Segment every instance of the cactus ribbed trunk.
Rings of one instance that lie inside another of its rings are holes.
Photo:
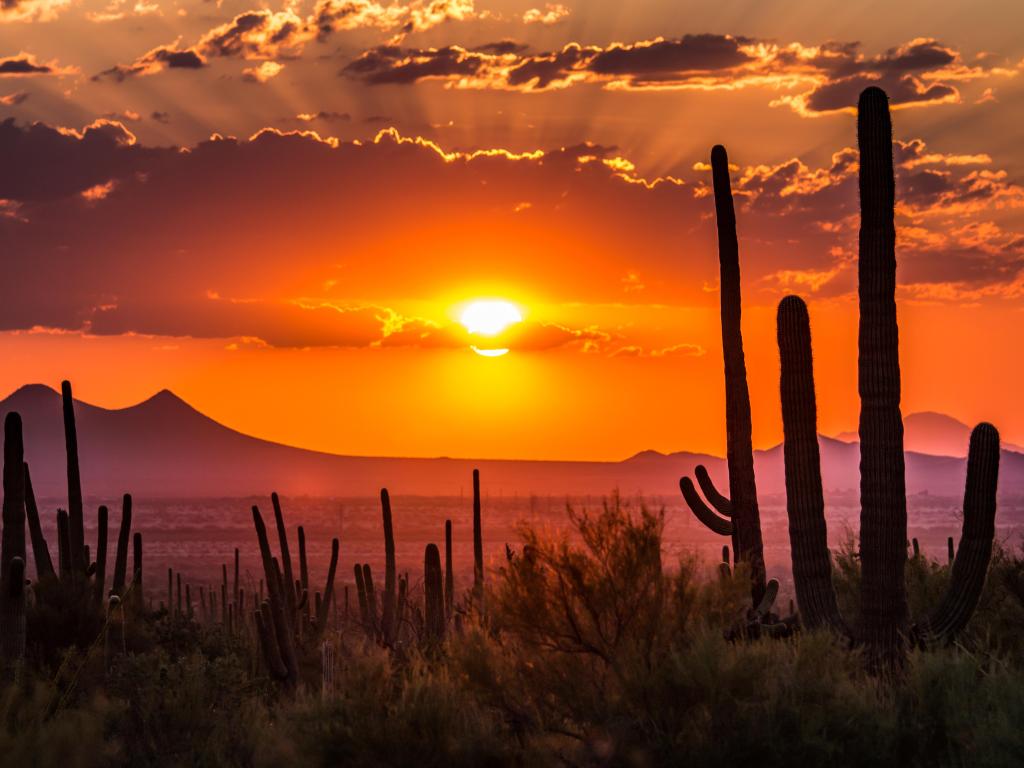
[[[132,510],[132,498],[130,494],[124,494],[122,500],[122,513],[115,559],[115,564],[113,576],[112,591],[123,599],[126,586],[128,554],[128,550],[131,538]]]
[[[949,642],[965,627],[974,611],[980,598],[991,557],[995,532],[996,497],[1000,456],[999,432],[990,424],[981,423],[974,428],[971,434],[963,509],[962,535],[957,550],[947,591],[936,610],[919,628],[920,634],[927,640],[943,643]]]
[[[299,594],[308,594],[309,586],[309,576],[305,532],[303,526],[299,526],[297,530],[298,534],[299,554],[300,574],[299,581],[300,585]],[[310,609],[308,599],[303,605],[302,615],[304,620],[308,622],[310,615]],[[225,583],[226,581],[226,570],[225,572]]]
[[[389,495],[387,489],[381,489],[380,493],[385,550],[385,583],[382,601],[382,631],[384,642],[388,644],[393,643],[393,633],[395,625],[396,597],[397,586],[396,573],[396,558],[392,514]]]
[[[6,673],[20,662],[24,654],[25,644],[25,595],[24,582],[26,549],[25,538],[25,472],[21,416],[15,412],[9,412],[5,418],[4,429],[3,503],[2,512],[3,529],[0,544],[0,653],[3,659]]]
[[[25,475],[25,494],[26,514],[32,547],[37,579],[41,580],[55,576],[54,567],[45,537],[42,531],[38,509],[32,486],[30,472],[27,462],[24,467]]]
[[[84,561],[84,518],[83,501],[79,466],[77,433],[71,385],[69,381],[63,381],[61,387],[67,463],[70,560],[71,568],[70,575],[73,580],[83,580],[87,565]]]
[[[809,317],[805,303],[799,297],[789,296],[780,301],[777,317],[777,335],[781,366],[780,388],[784,433],[785,478],[793,575],[797,599],[804,625],[809,628],[828,627],[844,633],[848,631],[839,611],[831,576],[831,558],[828,548],[817,427],[813,363]]]
[[[750,567],[753,605],[759,604],[763,597],[766,577],[753,459],[751,413],[741,329],[741,291],[737,233],[727,154],[724,147],[717,145],[712,149],[711,156],[720,266],[720,293],[722,340],[724,358],[727,449],[734,557],[736,562],[746,562]]]
[[[861,462],[861,631],[870,655],[883,662],[896,658],[908,624],[908,611],[904,577],[906,558],[907,524],[902,419],[900,409],[900,375],[895,294],[895,272],[894,180],[891,123],[886,93],[877,88],[867,88],[861,95],[858,108],[859,177],[861,212],[859,243],[859,390],[861,405],[859,429]]]
[[[94,587],[94,599],[97,605],[102,608],[105,604],[106,590],[106,570],[108,523],[108,508],[104,505],[100,505],[97,514],[97,536],[96,563]]]
[[[437,643],[443,641],[445,630],[444,601],[440,555],[438,548],[435,544],[428,544],[425,550],[424,573],[425,609],[425,627],[427,640],[432,643]]]
[[[445,578],[444,583],[445,613],[446,619],[451,619],[454,609],[454,575],[453,564],[452,521],[449,519],[445,521]]]

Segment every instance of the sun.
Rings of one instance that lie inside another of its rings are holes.
[[[509,327],[523,320],[522,313],[515,304],[504,300],[476,300],[467,305],[460,314],[460,322],[470,334],[485,337],[495,337]],[[497,357],[508,353],[509,348],[484,348],[474,345],[470,348],[479,355],[487,357]]]

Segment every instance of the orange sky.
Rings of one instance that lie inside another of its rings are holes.
[[[773,3],[641,3],[385,2],[324,0],[261,6],[225,1],[20,0],[0,10],[0,378],[0,391],[70,377],[83,400],[111,407],[131,404],[166,386],[217,420],[260,437],[335,452],[378,455],[620,459],[644,449],[723,451],[724,428],[715,241],[705,162],[711,143],[725,142],[735,167],[747,349],[756,446],[781,438],[773,307],[786,292],[800,292],[811,308],[821,431],[833,434],[856,426],[856,168],[852,99],[867,82],[883,84],[895,108],[904,412],[939,410],[967,422],[992,420],[1008,441],[1024,443],[1019,337],[1024,279],[1024,159],[1017,131],[1024,101],[1024,45],[1015,33],[1024,15],[1014,3],[986,2],[961,10],[911,2],[892,13],[884,4],[792,3],[770,13]],[[458,322],[458,309],[477,297],[513,300],[525,315],[501,358],[480,358]]]

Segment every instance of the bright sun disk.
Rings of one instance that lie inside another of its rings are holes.
[[[469,333],[481,336],[496,336],[515,323],[522,322],[522,315],[518,307],[510,302],[502,300],[478,300],[467,305],[460,315],[460,321]],[[497,357],[505,354],[510,350],[506,348],[494,349],[480,348],[472,345],[473,352],[486,357]]]

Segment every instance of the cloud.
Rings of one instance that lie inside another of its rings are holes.
[[[242,75],[244,80],[257,83],[263,84],[269,81],[281,73],[285,66],[275,61],[264,61],[257,67],[251,67],[243,69]]]
[[[55,75],[62,76],[77,73],[77,69],[70,67],[61,67],[55,59],[49,62],[39,62],[33,54],[22,52],[14,56],[0,58],[0,77],[18,77],[40,75]]]
[[[522,20],[523,24],[530,24],[551,25],[558,24],[570,15],[570,9],[561,4],[553,4],[549,3],[545,5],[544,9],[534,8],[529,9],[523,13]]]
[[[533,53],[515,49],[501,50],[469,49],[453,45],[440,48],[401,48],[394,44],[367,50],[342,70],[373,85],[410,84],[423,80],[442,80],[457,88],[486,88],[534,92],[590,84],[617,90],[734,90],[759,86],[783,92],[770,103],[776,106],[788,106],[804,117],[853,111],[858,93],[872,83],[886,90],[894,107],[923,106],[961,101],[958,84],[974,80],[1017,75],[1019,65],[1001,65],[990,56],[981,56],[968,63],[959,51],[930,38],[916,39],[875,56],[866,56],[858,43],[827,43],[816,46],[778,43],[739,36],[712,34],[689,34],[678,38],[584,46],[573,42],[556,51]]]
[[[316,112],[299,113],[293,118],[298,121],[306,123],[320,121],[329,123],[334,122],[349,122],[351,119],[351,114],[332,111],[321,110]]]
[[[158,110],[151,113],[150,118],[155,121],[164,124],[168,124],[170,121],[170,113],[163,111]]]
[[[692,170],[692,178],[646,178],[613,148],[589,144],[525,153],[496,148],[460,152],[389,128],[370,141],[345,142],[310,131],[262,130],[247,140],[215,138],[187,148],[144,147],[121,121],[99,120],[79,130],[6,121],[0,123],[0,240],[11,255],[0,290],[0,330],[46,328],[102,334],[128,333],[256,340],[264,346],[404,346],[458,348],[474,342],[459,325],[363,300],[372,296],[447,297],[460,286],[494,281],[569,301],[713,307],[717,299],[702,287],[716,281],[715,232],[706,170]],[[1024,207],[1024,192],[986,154],[937,152],[918,139],[896,144],[900,286],[907,295],[954,300],[982,293],[1024,303],[1024,238],[1005,215]],[[844,146],[820,167],[796,158],[772,164],[737,164],[734,180],[749,304],[771,304],[787,289],[824,296],[848,293],[853,289],[858,217],[856,151]],[[575,327],[545,320],[517,325],[495,342],[519,350],[573,349],[604,354],[699,355],[700,349],[685,344],[654,346],[625,329]]]
[[[11,22],[45,22],[52,21],[64,10],[70,6],[71,0],[0,0],[0,23]]]
[[[167,69],[197,70],[205,67],[207,62],[204,56],[194,49],[181,49],[177,48],[178,42],[170,45],[159,46],[152,49],[128,65],[116,65],[93,76],[92,80],[96,81],[104,77],[112,79],[118,82],[123,82],[127,77],[152,75]]]
[[[11,93],[6,95],[0,96],[0,105],[7,106],[17,106],[25,102],[29,97],[29,93],[22,91]]]

